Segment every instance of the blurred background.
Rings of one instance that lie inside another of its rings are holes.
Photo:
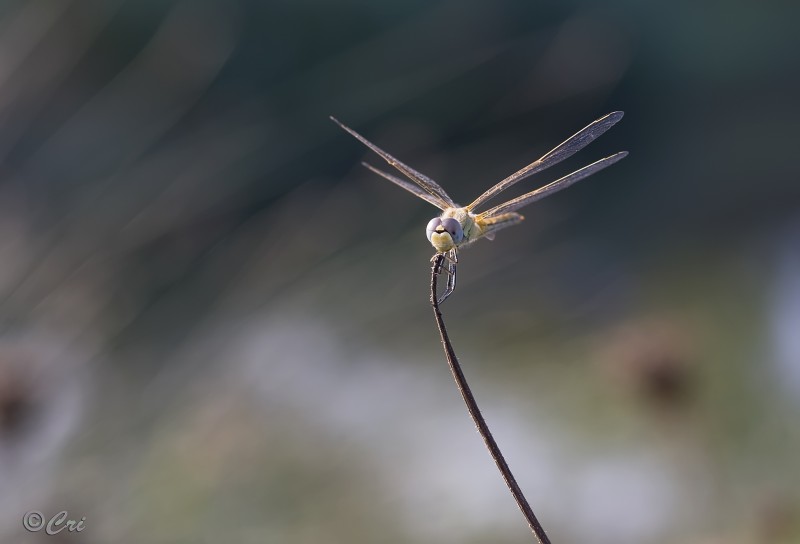
[[[800,542],[800,165],[796,159],[800,118],[800,9],[790,1],[709,3],[472,1],[340,2],[19,0],[0,4],[0,538],[3,542],[160,543],[524,543],[533,539],[477,434],[448,372],[428,303],[430,247],[423,228],[437,210],[362,168],[359,161],[386,166],[327,118],[332,114],[445,187],[457,202],[465,203],[595,119],[615,109],[627,112],[622,122],[583,152],[508,191],[513,197],[620,149],[631,151],[627,159],[574,187],[523,210],[528,221],[460,254],[459,288],[443,307],[452,340],[488,422],[539,518],[555,543],[732,544]],[[24,531],[21,517],[30,509],[86,518],[83,533],[53,536]]]

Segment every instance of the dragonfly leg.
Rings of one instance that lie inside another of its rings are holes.
[[[436,270],[436,274],[438,275],[444,272],[449,275],[451,271],[450,270],[452,262],[446,253],[443,254],[444,258]],[[436,253],[431,260],[432,264],[441,254]],[[447,269],[443,266],[447,262]]]
[[[447,266],[448,278],[446,289],[438,301],[439,304],[443,303],[454,291],[456,287],[456,268],[458,260],[456,250],[452,249],[446,257],[448,261],[448,268]]]

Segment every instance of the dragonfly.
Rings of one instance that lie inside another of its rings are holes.
[[[456,272],[458,261],[458,251],[484,238],[492,241],[497,231],[520,223],[525,218],[517,210],[565,188],[617,162],[627,156],[627,151],[621,151],[592,163],[539,188],[481,212],[477,209],[518,182],[565,160],[585,147],[616,124],[625,114],[621,111],[614,111],[594,121],[533,162],[502,180],[479,196],[467,206],[458,206],[441,186],[430,178],[406,165],[333,117],[329,118],[382,158],[391,166],[406,177],[408,181],[363,162],[366,168],[440,209],[442,213],[428,222],[426,229],[426,235],[436,252],[434,259],[441,255],[446,259],[448,277],[445,290],[437,300],[441,305],[456,289]]]

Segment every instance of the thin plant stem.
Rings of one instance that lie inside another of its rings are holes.
[[[444,323],[437,296],[437,281],[442,269],[444,254],[437,254],[433,260],[431,283],[431,295],[430,299],[444,350],[451,372],[471,417],[492,457],[501,473],[504,480],[533,533],[541,544],[551,544],[549,539],[523,494],[489,429],[485,421],[464,375],[451,343]]]

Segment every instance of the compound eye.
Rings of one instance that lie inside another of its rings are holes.
[[[431,219],[427,225],[426,230],[426,235],[429,241],[431,241],[432,234],[436,231],[436,228],[442,225],[442,220],[438,217]]]
[[[441,220],[441,224],[446,231],[450,234],[452,238],[454,243],[460,243],[463,238],[463,230],[461,225],[456,219],[452,218],[446,218]]]

